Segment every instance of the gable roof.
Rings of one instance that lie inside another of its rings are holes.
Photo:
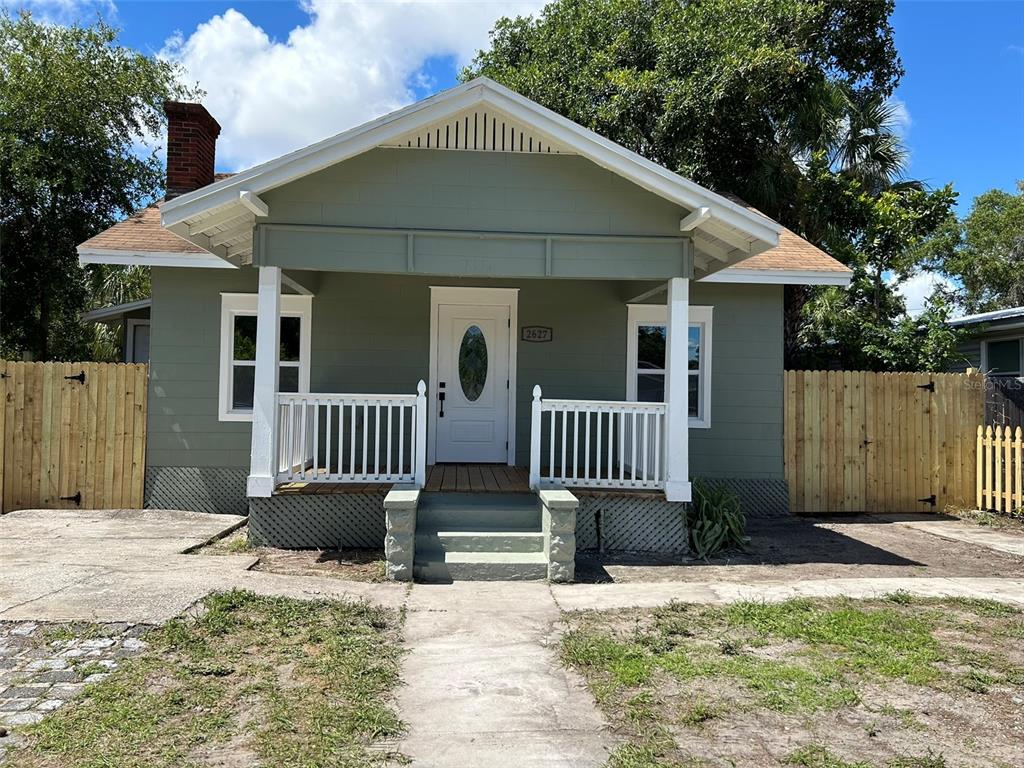
[[[487,78],[479,78],[355,128],[240,173],[216,175],[215,183],[141,211],[78,246],[82,263],[136,263],[175,266],[235,267],[251,254],[253,226],[263,204],[258,194],[380,146],[424,146],[420,142],[442,127],[483,104],[493,114],[506,116],[521,143],[526,132],[537,141],[537,151],[579,154],[662,197],[700,214],[691,233],[700,252],[713,254],[717,271],[703,280],[725,282],[775,282],[847,285],[851,271],[815,246],[734,196],[713,192],[545,108]],[[501,151],[505,151],[505,132],[502,128]]]
[[[471,110],[486,108],[490,114],[499,114],[524,127],[557,151],[577,154],[690,211],[701,210],[704,215],[691,233],[706,240],[706,247],[717,252],[723,263],[752,256],[777,245],[781,228],[776,222],[669,170],[524,97],[483,76],[440,93],[378,119],[171,200],[161,210],[163,226],[226,259],[251,254],[252,223],[260,211],[258,197],[262,193],[381,146],[395,146],[409,141],[419,132]]]

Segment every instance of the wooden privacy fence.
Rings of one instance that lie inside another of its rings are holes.
[[[0,403],[0,481],[2,485],[2,513],[23,508],[136,508],[142,506],[146,432],[147,368],[145,364],[65,363],[29,363],[0,361]]]
[[[970,507],[975,502],[976,427],[984,418],[984,378],[979,374],[898,373],[791,371],[785,372],[785,475],[789,486],[791,509],[796,513],[941,511],[948,506]]]
[[[1024,469],[1024,439],[1021,428],[978,426],[976,440],[976,489],[975,508],[1004,513],[1016,513],[1024,506],[1024,485],[1021,480]]]

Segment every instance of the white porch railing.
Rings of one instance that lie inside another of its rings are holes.
[[[530,482],[532,488],[538,488],[541,483],[557,483],[567,487],[633,489],[663,489],[665,485],[665,453],[664,446],[666,407],[665,403],[542,399],[540,386],[535,386],[533,392],[531,436]]]
[[[300,393],[278,393],[277,398],[278,415],[277,432],[277,482],[344,483],[411,483],[423,488],[426,472],[426,384],[420,381],[415,395],[379,395]]]

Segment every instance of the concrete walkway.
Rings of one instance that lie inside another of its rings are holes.
[[[1010,531],[1005,531],[989,528],[966,522],[941,518],[927,520],[901,521],[900,525],[946,539],[970,544],[1001,552],[1024,557],[1024,535]]]
[[[554,628],[561,614],[546,584],[533,582],[458,582],[448,585],[415,585],[408,600],[405,636],[409,651],[403,662],[403,685],[398,700],[401,717],[408,725],[408,736],[398,747],[417,766],[471,768],[587,767],[604,765],[614,742],[582,679],[562,667],[557,658],[558,639]]]
[[[1024,573],[1019,580],[992,578],[865,578],[809,579],[797,581],[767,581],[755,583],[713,582],[704,583],[678,582],[553,585],[550,590],[559,607],[564,611],[605,610],[633,607],[654,607],[674,601],[702,604],[724,604],[741,600],[752,601],[777,602],[798,597],[827,597],[876,598],[901,590],[920,597],[958,597],[995,600],[1024,606]]]
[[[510,582],[433,585],[367,584],[317,576],[289,576],[248,570],[256,559],[250,555],[199,556],[183,553],[241,524],[244,518],[166,511],[20,511],[0,517],[0,620],[163,623],[215,589],[239,588],[297,598],[350,598],[407,610],[403,681],[398,697],[401,717],[409,726],[407,737],[398,746],[418,766],[468,768],[595,766],[603,764],[615,742],[581,679],[558,664],[557,631],[561,611],[657,606],[673,600],[702,603],[724,603],[741,599],[775,601],[800,596],[876,597],[902,589],[915,595],[990,598],[1024,606],[1024,573],[1018,578],[810,578],[748,581],[668,582],[556,585]],[[980,546],[1013,546],[985,529],[927,522],[906,524]]]
[[[406,587],[396,584],[366,584],[327,578],[277,575],[250,571],[257,558],[247,554],[208,556],[183,554],[244,524],[243,517],[162,510],[19,510],[0,517],[0,621],[66,622],[71,621],[160,624],[178,615],[212,591],[236,588],[300,598],[364,598],[396,608],[405,600]]]

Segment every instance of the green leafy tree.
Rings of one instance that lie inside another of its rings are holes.
[[[1024,305],[1024,181],[1018,181],[1016,195],[996,188],[975,198],[970,213],[961,221],[950,221],[934,238],[927,261],[932,268],[953,278],[959,287],[953,291],[953,298],[969,312],[980,312]]]
[[[890,98],[903,73],[889,20],[894,4],[889,0],[803,2],[799,0],[555,0],[536,18],[503,19],[492,29],[490,49],[480,52],[462,76],[488,75],[573,120],[715,190],[736,193],[852,267],[856,274],[850,291],[786,288],[787,365],[825,364],[875,368],[937,367],[951,351],[949,336],[927,315],[921,324],[909,321],[896,287],[918,269],[922,244],[948,221],[954,194],[948,186],[934,192],[903,176],[907,155],[897,129],[898,115]],[[937,319],[948,310],[938,303],[931,311]]]
[[[676,0],[555,0],[536,18],[501,19],[492,31],[490,49],[480,52],[462,77],[484,74],[654,161],[713,188],[738,194],[789,226],[799,226],[799,187],[803,164],[813,151],[835,147],[844,132],[861,143],[860,149],[835,154],[836,161],[864,168],[883,159],[881,146],[870,152],[870,137],[850,111],[868,115],[882,108],[903,74],[889,22],[892,1],[715,0],[681,3]]]
[[[816,291],[802,309],[803,323],[798,333],[792,364],[801,367],[816,368],[837,366],[848,369],[887,370],[940,370],[955,354],[960,335],[945,324],[951,306],[943,296],[935,296],[922,316],[910,319],[897,287],[917,272],[932,238],[952,221],[956,194],[949,185],[933,191],[900,185],[877,192],[868,191],[860,180],[819,169],[814,206],[835,215],[825,232],[826,247],[855,270],[849,289],[826,288]]]
[[[197,93],[182,86],[176,66],[116,44],[117,31],[100,22],[90,26],[60,26],[37,23],[27,12],[14,17],[0,14],[0,245],[3,261],[0,273],[0,303],[4,319],[0,331],[0,352],[9,357],[27,354],[36,359],[66,359],[87,354],[89,333],[80,322],[80,311],[89,304],[90,289],[106,284],[109,294],[119,270],[103,269],[90,280],[77,262],[75,246],[157,196],[163,182],[162,168],[155,151],[142,149],[148,139],[161,133],[163,100],[194,97]],[[138,274],[124,279],[125,285],[141,285]]]

